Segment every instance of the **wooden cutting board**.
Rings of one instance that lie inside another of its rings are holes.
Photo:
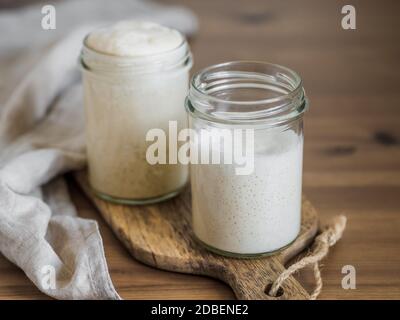
[[[214,277],[227,283],[233,290],[238,299],[262,299],[266,300],[283,299],[308,299],[309,295],[296,279],[291,277],[285,282],[278,298],[267,295],[266,290],[283,270],[286,263],[308,246],[316,234],[318,227],[318,217],[316,211],[309,201],[303,199],[302,208],[302,225],[299,237],[288,247],[275,255],[256,259],[236,259],[223,257],[207,251],[200,246],[194,241],[190,224],[191,218],[191,205],[189,188],[180,195],[170,200],[158,204],[138,206],[129,206],[110,203],[96,197],[89,188],[85,171],[75,173],[75,179],[88,197],[92,201],[115,234],[129,251],[135,259],[154,267],[165,270]]]

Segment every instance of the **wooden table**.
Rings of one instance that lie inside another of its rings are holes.
[[[324,260],[322,273],[325,284],[320,299],[400,299],[400,18],[400,1],[349,1],[357,8],[357,30],[342,30],[340,8],[348,2],[311,0],[303,1],[230,1],[226,0],[204,1],[190,0],[183,2],[199,16],[201,30],[191,43],[195,59],[194,70],[222,61],[242,59],[264,60],[289,66],[301,74],[311,102],[305,125],[304,191],[319,210],[324,219],[344,211],[348,218],[348,227],[342,240],[332,249],[328,258]],[[84,197],[72,181],[69,188],[81,216],[98,220],[104,241],[106,255],[113,282],[124,299],[230,299],[234,296],[227,286],[215,280],[201,277],[164,272],[146,266],[133,260],[112,234],[93,207]],[[0,298],[46,298],[27,279],[22,272],[4,258],[0,256]],[[353,265],[357,272],[357,289],[344,291],[341,286],[343,265]],[[309,269],[298,275],[301,281],[312,289],[313,279]],[[170,4],[179,1],[163,1]]]

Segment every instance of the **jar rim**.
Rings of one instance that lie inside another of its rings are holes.
[[[220,122],[231,121],[249,121],[280,122],[289,120],[299,116],[307,109],[308,104],[301,77],[294,71],[286,67],[276,64],[266,62],[250,60],[240,60],[238,61],[231,61],[209,66],[193,75],[187,103],[187,109],[203,118]],[[238,91],[242,89],[251,90],[248,96],[258,89],[258,93],[273,92],[273,96],[264,98],[244,99],[232,98],[236,89]]]
[[[83,45],[80,56],[80,63],[83,69],[90,71],[109,72],[118,72],[131,71],[133,70],[138,73],[144,73],[162,70],[162,71],[174,69],[176,67],[187,64],[191,66],[192,62],[192,57],[189,46],[184,36],[182,38],[182,42],[176,47],[165,51],[152,54],[136,56],[121,56],[113,55],[101,52],[88,46],[87,43],[88,33],[83,41]]]

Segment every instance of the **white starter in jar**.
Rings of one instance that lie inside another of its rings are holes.
[[[309,104],[302,85],[301,78],[293,71],[285,67],[269,63],[246,61],[234,61],[208,67],[193,76],[186,106],[189,117],[189,127],[197,133],[193,141],[202,156],[212,154],[220,155],[214,160],[191,164],[192,220],[194,234],[198,241],[208,249],[219,254],[236,257],[255,257],[271,254],[291,244],[298,236],[301,226],[302,167],[303,159],[303,115]],[[236,153],[246,155],[247,161],[251,161],[252,166],[242,166],[239,161],[231,161]],[[252,134],[248,137],[236,139],[244,130]],[[213,138],[211,143],[208,139],[203,140],[204,132]],[[239,173],[239,167],[245,167],[246,172]]]
[[[212,247],[227,252],[248,255],[271,252],[281,248],[295,240],[300,230],[301,218],[299,213],[301,209],[301,200],[303,141],[302,137],[290,130],[283,133],[273,133],[265,134],[262,140],[258,132],[256,136],[256,142],[263,144],[256,147],[254,158],[254,172],[249,175],[237,175],[233,164],[200,164],[191,166],[193,221],[194,231],[199,240]]]
[[[176,164],[149,164],[146,158],[146,150],[153,141],[146,141],[146,135],[150,129],[158,128],[164,131],[168,139],[168,121],[177,121],[177,130],[185,128],[187,124],[184,102],[188,89],[189,72],[192,62],[189,47],[184,37],[177,31],[151,22],[133,21],[123,21],[94,31],[85,38],[81,58],[83,70],[86,121],[87,151],[90,184],[98,196],[111,201],[130,204],[136,204],[156,202],[176,195],[184,186],[188,179],[188,169],[186,165]]]

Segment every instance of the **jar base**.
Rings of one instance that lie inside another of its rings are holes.
[[[178,195],[185,187],[184,185],[183,187],[163,195],[155,197],[139,199],[121,198],[109,195],[98,191],[91,187],[91,189],[96,196],[101,199],[112,203],[126,205],[142,205],[153,204],[161,202],[172,198]]]
[[[219,255],[230,258],[243,259],[254,259],[266,257],[278,254],[287,248],[295,242],[298,236],[297,236],[291,241],[286,245],[282,247],[272,251],[259,253],[254,253],[248,254],[229,252],[231,251],[225,251],[214,247],[207,244],[201,240],[195,235],[193,235],[194,238],[196,242],[207,250],[218,255]]]

